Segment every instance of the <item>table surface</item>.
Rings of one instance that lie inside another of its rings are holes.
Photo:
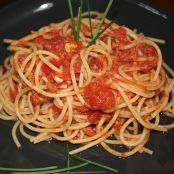
[[[173,15],[174,15],[174,0],[146,0],[146,1],[151,3],[151,4],[156,6],[160,8],[160,9],[165,11]],[[8,4],[13,2],[14,1],[16,0],[0,0],[0,7],[2,7],[8,5]]]

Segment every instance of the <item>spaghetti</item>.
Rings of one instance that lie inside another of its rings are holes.
[[[1,66],[0,91],[0,118],[4,120],[15,122],[12,133],[15,144],[20,148],[21,145],[15,132],[19,131],[26,138],[35,143],[54,139],[58,141],[68,141],[74,144],[81,144],[82,146],[70,152],[70,154],[75,154],[99,144],[107,151],[112,154],[121,157],[127,157],[138,152],[144,152],[152,154],[151,150],[145,147],[150,135],[153,130],[164,132],[174,127],[174,123],[167,125],[162,125],[161,122],[162,117],[174,117],[174,85],[173,72],[164,62],[164,69],[162,66],[163,62],[161,52],[158,46],[155,42],[163,42],[162,40],[146,37],[131,30],[124,26],[120,26],[115,23],[110,26],[90,47],[87,47],[91,39],[90,24],[92,27],[92,33],[96,30],[102,15],[97,12],[93,13],[96,17],[91,19],[91,24],[88,19],[84,14],[81,22],[80,37],[80,41],[74,41],[73,34],[70,18],[58,24],[51,24],[36,31],[18,40],[4,39],[6,43],[10,44],[8,48],[11,54],[5,61],[4,66],[4,70]],[[124,147],[124,151],[113,148],[112,145]],[[101,28],[105,27],[110,21],[106,18]],[[162,112],[167,114],[161,116]]]

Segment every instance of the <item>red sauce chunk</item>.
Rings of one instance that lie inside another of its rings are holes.
[[[87,118],[90,123],[94,124],[98,123],[101,118],[103,114],[103,113],[98,111],[96,112],[92,111],[94,112],[89,113]]]
[[[90,111],[88,114],[87,118],[89,122],[93,124],[97,124],[100,120],[101,118],[105,118],[106,121],[109,121],[111,119],[111,115],[103,113],[103,112],[98,111],[94,112],[96,111]]]
[[[45,64],[43,64],[42,67],[42,71],[44,74],[46,76],[51,78],[54,73],[52,69],[50,68]]]
[[[80,74],[82,63],[81,59],[79,58],[77,59],[76,60],[76,61],[73,66],[74,72],[76,74]]]
[[[58,36],[56,37],[55,37],[47,41],[45,45],[44,45],[47,50],[53,52],[53,53],[61,56],[65,54],[64,51],[65,51],[64,46],[65,48],[65,38]]]
[[[86,107],[83,106],[79,106],[75,108],[74,111],[75,113],[84,114],[88,113],[89,111],[90,110]]]
[[[54,34],[50,39],[46,39],[42,37],[36,38],[33,42],[38,45],[42,46],[47,50],[61,57],[61,58],[65,58],[71,60],[71,59],[75,54],[79,53],[79,52],[82,48],[83,47],[81,42],[79,42],[75,41],[71,34],[65,37],[61,36],[60,35],[58,31],[57,30],[57,34]]]
[[[34,39],[33,43],[34,41],[34,44],[38,45],[42,45],[42,47],[45,43],[46,45],[47,40],[42,37],[36,37],[38,38]]]
[[[119,135],[120,134],[120,130],[124,123],[125,123],[125,119],[123,118],[118,118],[113,126],[113,127],[115,130],[115,135]]]
[[[115,34],[116,38],[121,42],[125,42],[128,43],[126,30],[122,27],[118,27],[120,28],[116,29]]]
[[[55,114],[56,113],[60,113],[61,111],[61,109],[57,107],[57,106],[53,104],[51,107]]]
[[[157,56],[157,54],[156,50],[153,46],[147,45],[141,45],[140,48],[141,52],[142,50],[143,55],[148,57],[153,56]]]
[[[110,89],[108,85],[106,85],[103,81],[105,80],[99,79],[94,79],[96,80],[92,82],[84,88],[84,95],[88,104],[89,104],[91,109],[94,110],[105,110],[110,109],[114,107],[116,102],[115,103],[115,98],[112,89]]]
[[[18,58],[19,63],[22,64],[25,59],[26,59],[27,55],[25,54],[21,54]]]
[[[69,68],[70,64],[68,60],[61,58],[58,60],[54,60],[56,59],[50,60],[51,63],[58,68],[62,67],[62,71],[61,73],[57,73],[55,72],[49,67],[45,64],[42,65],[42,76],[47,78],[48,82],[47,83],[48,90],[51,92],[57,92],[60,86],[64,84],[68,84],[66,82],[71,79],[70,70]],[[63,82],[56,82],[54,78],[57,77],[62,78]]]
[[[33,85],[35,82],[35,70],[34,70],[29,74],[28,79]]]
[[[88,62],[89,66],[92,71],[99,72],[103,69],[104,66],[108,66],[107,65],[106,59],[104,55],[100,55],[94,58],[92,57],[89,57]]]
[[[51,62],[53,65],[59,68],[60,68],[61,65],[63,67],[63,71],[60,75],[59,73],[59,77],[65,80],[71,80],[70,69],[69,70],[70,64],[71,63],[67,60],[63,58],[62,58],[58,60],[53,59]]]
[[[156,60],[152,60],[154,61],[140,61],[136,63],[137,67],[139,67],[142,72],[147,72],[155,68],[156,68],[157,64]]]
[[[38,93],[33,91],[30,98],[31,100],[32,105],[35,106],[39,105],[41,102],[40,98]]]
[[[31,92],[31,97],[30,98],[31,102],[34,107],[38,105],[45,104],[51,101],[52,99],[48,97],[46,97],[34,91]]]
[[[94,136],[96,133],[92,128],[92,126],[87,126],[89,127],[85,127],[83,130],[85,134],[86,135],[90,137]]]

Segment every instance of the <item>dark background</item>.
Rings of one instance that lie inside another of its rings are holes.
[[[146,3],[151,3],[151,4],[156,6],[162,10],[163,10],[169,13],[174,15],[174,0],[145,0],[148,2]],[[0,8],[9,4],[17,0],[0,0]]]

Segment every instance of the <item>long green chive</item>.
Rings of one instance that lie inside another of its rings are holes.
[[[106,170],[111,171],[115,173],[119,172],[115,169],[104,165],[90,160],[85,159],[76,155],[72,155],[70,156],[76,159],[81,161],[86,162],[89,164],[91,164],[95,166],[97,166]]]
[[[105,11],[103,16],[102,19],[101,19],[99,24],[94,34],[94,35],[93,39],[94,38],[97,36],[102,25],[103,24],[106,17],[113,2],[113,0],[110,0]]]
[[[68,170],[70,166],[70,162],[69,149],[69,143],[67,141],[67,166]],[[68,174],[70,173],[69,169],[68,172],[67,170]]]
[[[80,7],[78,8],[77,23],[77,28],[75,25],[73,12],[71,0],[68,0],[69,9],[70,13],[71,20],[73,33],[74,37],[74,40],[78,41],[80,37],[81,20],[82,16],[82,12],[83,0],[80,0]]]
[[[28,172],[39,171],[51,170],[59,168],[56,166],[52,166],[50,167],[36,168],[29,169],[15,168],[8,168],[0,167],[0,171],[10,171],[8,172],[14,171],[23,172],[23,171],[27,172],[28,170]]]
[[[54,174],[64,172],[70,170],[72,170],[84,167],[84,166],[88,165],[88,162],[87,162],[77,165],[72,166],[68,168],[68,167],[62,169],[58,169],[45,171],[40,171],[26,172],[22,172],[22,174],[53,174],[54,172]],[[20,172],[13,172],[10,174],[21,174]]]
[[[93,37],[92,26],[91,15],[90,10],[91,12],[90,8],[90,4],[89,0],[87,0],[87,6],[89,19],[90,29],[92,39]]]
[[[73,12],[71,0],[68,0],[69,11],[70,13],[71,20],[72,28],[75,41],[76,39],[76,32],[75,25]]]
[[[83,2],[84,1],[80,0],[80,7],[78,9],[78,17],[77,18],[78,20],[76,34],[76,40],[78,41],[80,37],[79,35],[80,35],[81,19],[82,11]]]
[[[98,171],[88,172],[82,171],[84,172],[72,172],[69,174],[101,174],[106,172],[103,171]]]
[[[100,31],[97,36],[92,38],[91,42],[87,45],[87,48],[91,46],[93,43],[94,45],[94,41],[95,42],[97,38],[99,38],[100,35],[104,33],[104,31],[105,31],[115,22],[113,21],[112,21]]]

